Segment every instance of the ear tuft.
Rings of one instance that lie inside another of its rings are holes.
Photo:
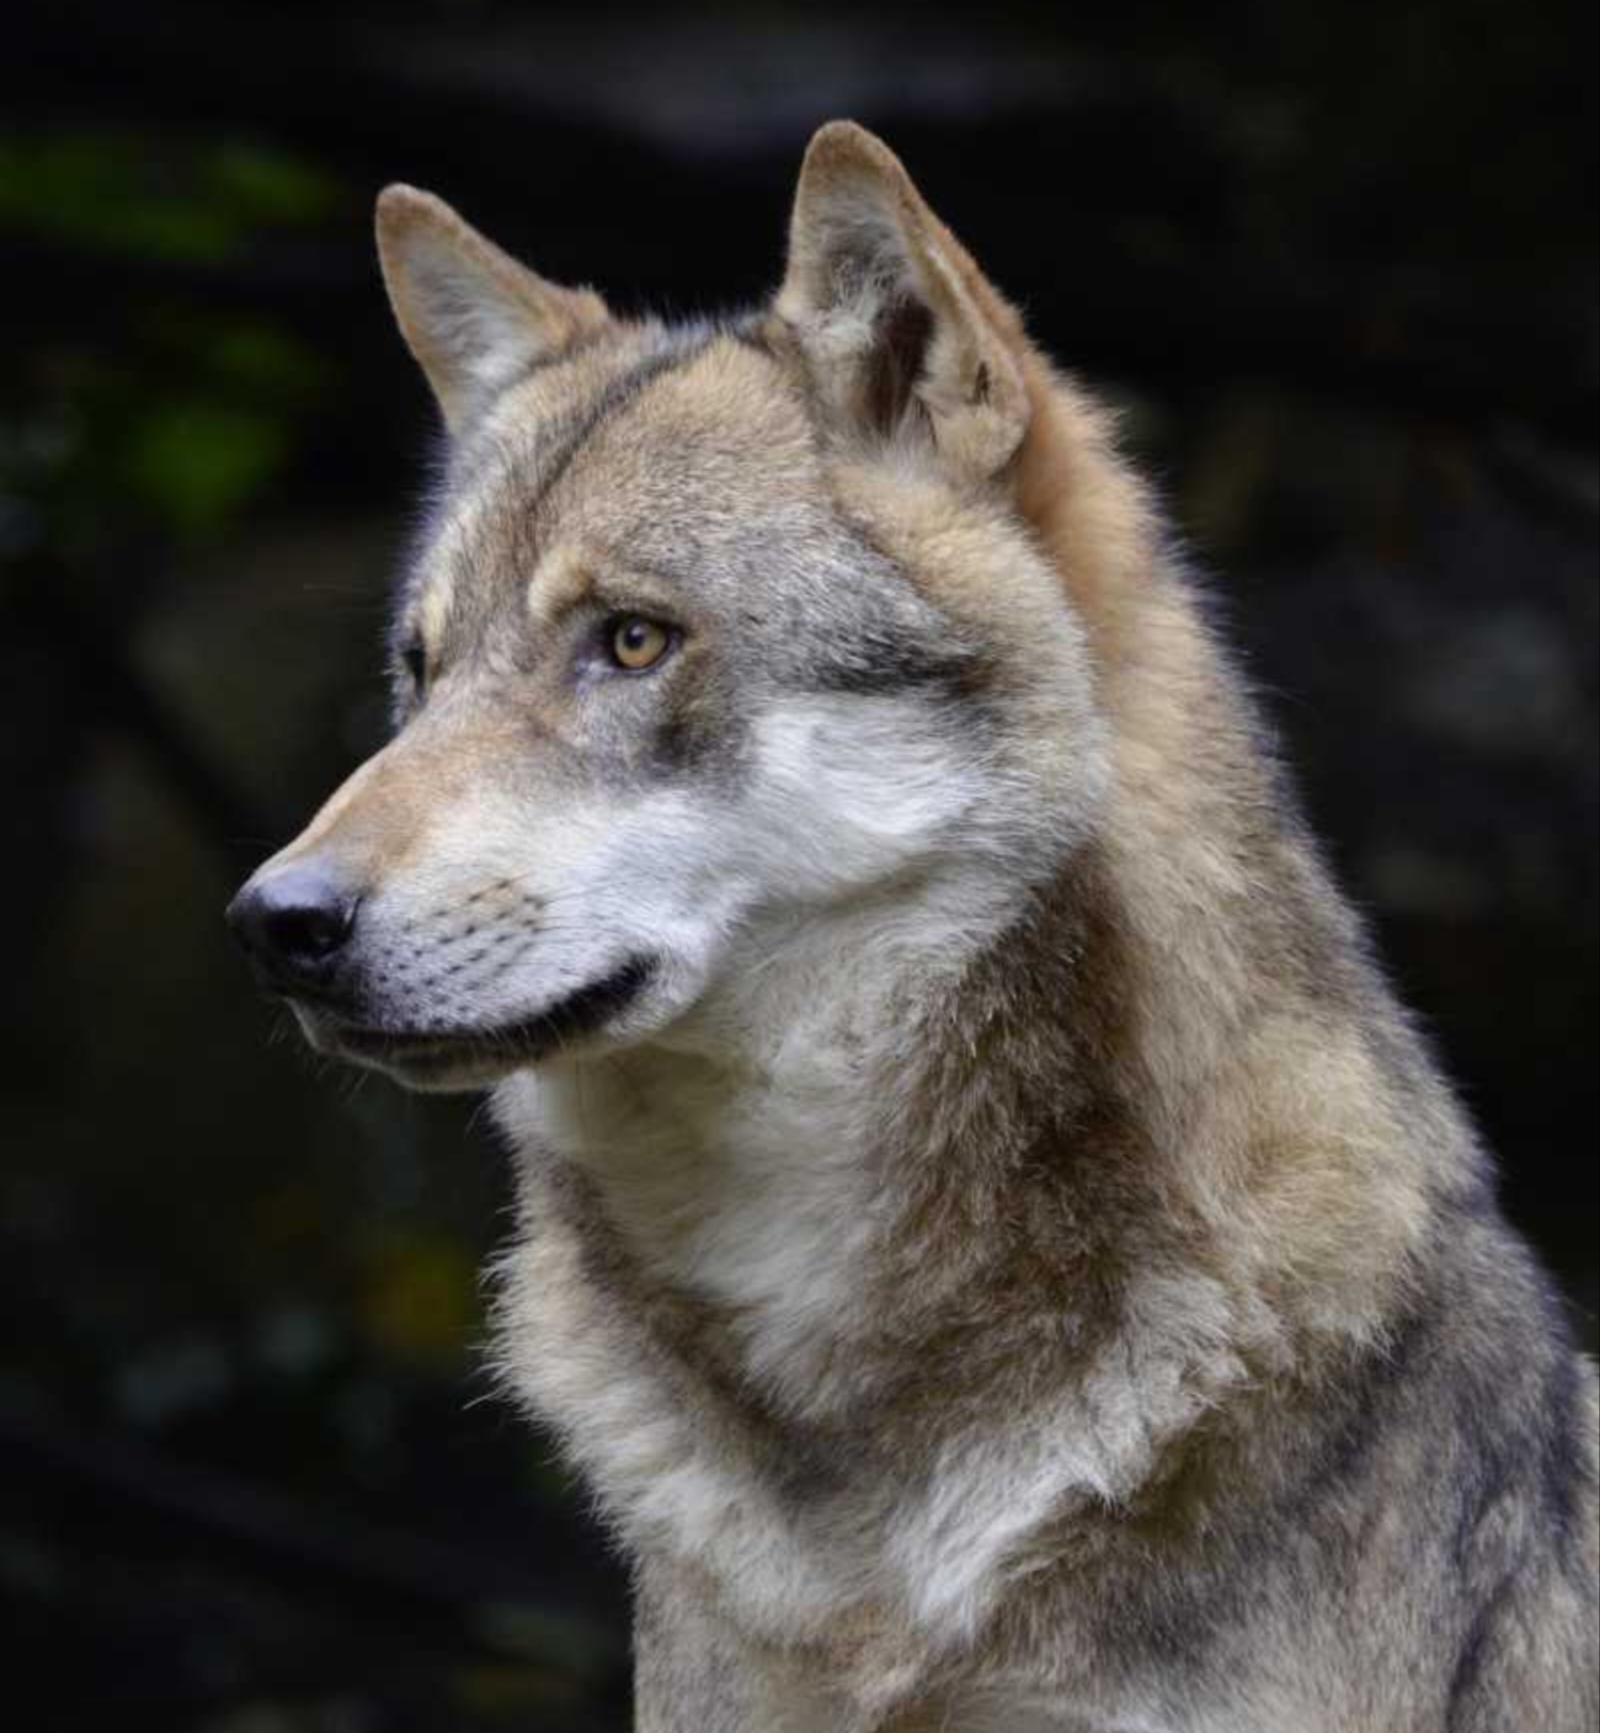
[[[791,225],[789,266],[776,310],[795,332],[826,412],[842,435],[928,444],[946,469],[971,480],[990,480],[1010,462],[1027,429],[1031,409],[1022,373],[996,311],[1003,305],[963,249],[923,201],[900,162],[882,142],[852,122],[823,126],[810,143],[800,175]]]
[[[602,300],[591,291],[567,289],[546,281],[495,246],[434,195],[400,183],[384,188],[376,205],[376,233],[382,273],[403,336],[428,378],[449,427],[455,432],[524,366],[558,353],[600,330],[610,317]]]

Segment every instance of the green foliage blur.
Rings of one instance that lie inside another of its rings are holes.
[[[281,476],[299,426],[330,382],[316,348],[254,309],[219,312],[199,290],[128,308],[107,308],[105,319],[27,356],[29,401],[22,425],[8,426],[0,457],[0,487],[39,514],[52,544],[70,558],[88,557],[119,534],[167,534],[191,548],[217,538]],[[84,131],[0,143],[0,224],[85,254],[247,270],[252,250],[264,236],[312,234],[338,221],[350,203],[331,176],[282,150],[238,141],[175,145],[132,134]]]

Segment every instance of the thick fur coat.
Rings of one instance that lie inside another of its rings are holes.
[[[1104,413],[1052,369],[881,143],[840,124],[813,141],[796,196],[787,280],[769,310],[691,329],[615,320],[596,295],[544,283],[427,195],[391,188],[379,205],[381,255],[398,316],[451,428],[449,471],[396,606],[397,737],[240,896],[239,930],[318,1046],[425,1087],[489,1087],[519,1176],[522,1229],[499,1269],[499,1336],[507,1384],[564,1442],[636,1572],[640,1733],[1591,1733],[1597,1718],[1596,1392],[1547,1279],[1499,1214],[1490,1162],[1322,863],[1241,680]]]

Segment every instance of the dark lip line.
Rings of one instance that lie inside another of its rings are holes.
[[[338,1047],[353,1056],[383,1061],[435,1064],[477,1059],[524,1060],[547,1054],[567,1042],[597,1029],[635,999],[657,972],[655,959],[634,956],[612,973],[577,990],[534,1017],[486,1029],[450,1029],[419,1031],[374,1029],[329,1022],[325,1032]]]

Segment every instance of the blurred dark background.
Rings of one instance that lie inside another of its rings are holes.
[[[383,304],[368,231],[372,195],[389,178],[429,185],[551,276],[597,282],[622,306],[687,312],[758,297],[775,283],[793,172],[813,124],[844,113],[879,128],[1052,349],[1111,396],[1224,597],[1303,774],[1312,811],[1503,1160],[1508,1204],[1557,1269],[1592,1344],[1595,1253],[1597,451],[1595,8],[1556,0],[1259,0],[1216,10],[1172,0],[1073,0],[1071,6],[622,10],[596,3],[547,13],[487,0],[161,7],[60,0],[8,19],[0,65],[0,766],[8,796],[0,1101],[0,1275],[11,1344],[0,1370],[0,1604],[9,1702],[29,1729],[180,1733],[610,1733],[626,1724],[625,1639],[619,1578],[550,1450],[487,1392],[478,1266],[505,1230],[505,1167],[465,1103],[425,1104],[318,1069],[254,994],[218,918],[233,882],[290,833],[382,732],[379,636],[386,588],[432,437],[431,409]]]

